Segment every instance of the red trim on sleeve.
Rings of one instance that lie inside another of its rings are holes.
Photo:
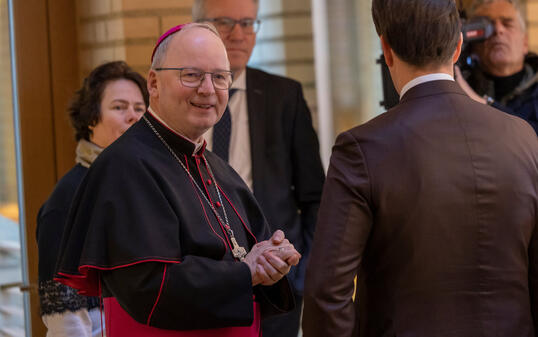
[[[165,280],[167,266],[165,263],[164,267],[162,280],[158,295],[151,311],[148,317],[147,323],[146,323],[149,327],[151,318],[161,296]]]
[[[153,262],[169,264],[178,264],[182,261],[158,259],[145,259],[126,264],[109,267],[103,267],[91,265],[82,265],[78,267],[79,274],[72,274],[64,272],[58,272],[54,280],[75,289],[77,289],[79,294],[87,296],[100,296],[99,289],[100,271],[108,271],[123,268],[147,262]]]

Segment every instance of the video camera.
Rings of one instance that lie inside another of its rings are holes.
[[[462,30],[463,40],[462,51],[457,63],[457,64],[464,75],[478,65],[478,60],[472,52],[472,44],[484,41],[494,33],[495,29],[494,25],[488,17],[481,16],[473,18],[469,20],[465,19],[465,14],[462,14],[462,23],[463,21]]]
[[[475,43],[484,41],[494,33],[495,29],[494,24],[486,17],[476,17],[469,20],[466,19],[465,13],[461,13],[463,42],[462,48],[462,52],[456,64],[459,66],[465,78],[473,68],[477,66],[478,62],[477,58],[472,52],[472,45]],[[379,104],[388,110],[399,103],[399,96],[394,87],[389,70],[385,62],[383,54],[381,54],[380,58],[375,62],[380,64],[381,70],[383,89],[383,100]]]

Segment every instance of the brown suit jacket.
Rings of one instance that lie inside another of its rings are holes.
[[[438,337],[532,337],[538,332],[538,184],[538,138],[526,121],[470,100],[455,82],[445,80],[424,83],[410,89],[395,108],[365,124],[341,134],[336,141],[324,189],[310,262],[307,269],[303,326],[304,336]],[[353,278],[358,275],[356,302],[352,302]]]

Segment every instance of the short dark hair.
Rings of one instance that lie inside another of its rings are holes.
[[[455,0],[372,0],[372,14],[377,33],[384,38],[397,55],[405,62],[418,67],[433,66],[444,64],[450,60],[457,47],[461,30],[461,25]]]
[[[146,107],[149,105],[149,97],[145,79],[138,73],[133,70],[123,61],[115,61],[102,64],[97,67],[84,79],[82,87],[77,90],[69,106],[68,111],[71,123],[75,131],[75,138],[77,141],[84,139],[89,141],[92,134],[91,127],[95,126],[101,119],[100,105],[106,85],[111,81],[122,79],[133,81],[139,88],[142,94]]]

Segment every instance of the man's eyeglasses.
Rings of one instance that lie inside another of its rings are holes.
[[[224,71],[208,72],[195,68],[184,67],[180,68],[164,67],[159,68],[155,68],[154,71],[170,70],[174,70],[179,71],[180,80],[183,85],[187,87],[195,88],[199,87],[204,79],[206,74],[210,74],[215,89],[222,90],[226,90],[230,88],[232,83],[232,75],[231,71]]]
[[[209,22],[213,23],[219,32],[228,34],[233,30],[236,24],[240,24],[239,25],[245,34],[252,34],[257,33],[260,27],[261,21],[257,19],[245,18],[238,20],[233,19],[228,17],[219,17],[215,18],[207,18],[199,20],[199,22]]]

